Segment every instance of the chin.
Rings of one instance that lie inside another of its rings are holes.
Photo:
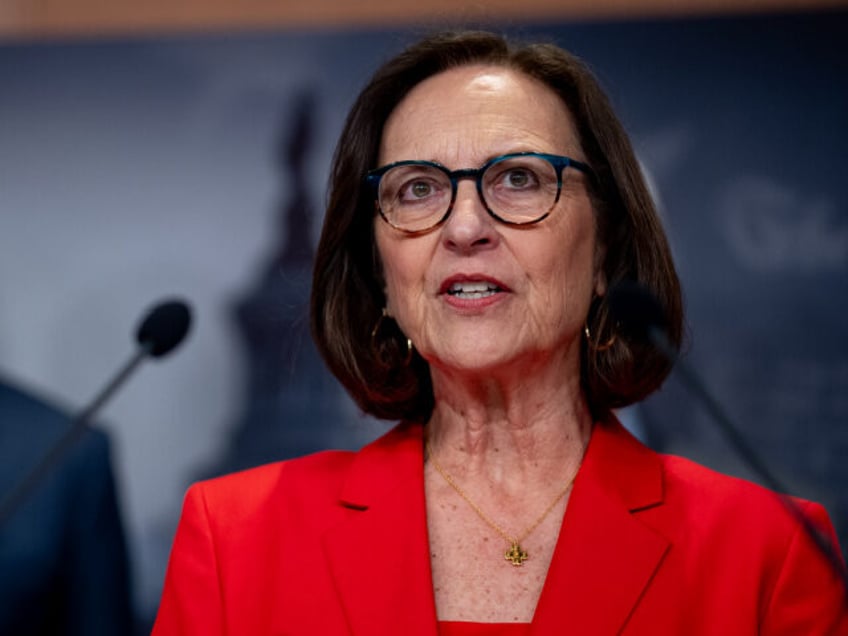
[[[443,346],[431,354],[424,356],[432,366],[453,372],[467,373],[469,375],[480,375],[497,373],[497,371],[513,367],[522,356],[514,350],[509,350],[488,346],[480,346],[480,342],[472,343],[465,342],[456,346]]]

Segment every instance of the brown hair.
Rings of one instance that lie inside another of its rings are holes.
[[[428,364],[415,352],[410,360],[406,354],[406,340],[392,320],[379,321],[385,302],[382,274],[373,232],[375,209],[373,193],[364,182],[365,173],[376,166],[383,126],[392,111],[413,87],[429,77],[452,68],[479,63],[516,69],[538,80],[558,94],[572,114],[583,151],[597,178],[590,183],[600,243],[605,249],[602,267],[610,287],[625,279],[641,283],[656,296],[665,310],[670,340],[679,347],[682,329],[682,308],[679,285],[667,241],[627,135],[594,76],[578,58],[552,44],[513,45],[499,35],[486,32],[466,31],[434,34],[413,45],[383,65],[359,95],[348,116],[336,150],[330,178],[329,201],[317,253],[312,286],[311,317],[314,338],[329,367],[365,412],[381,418],[427,421],[433,409],[433,395]],[[612,323],[604,297],[594,301],[587,320],[594,342],[584,344],[581,369],[582,384],[594,415],[638,401],[659,387],[671,368],[668,362],[649,346],[627,339]],[[595,345],[612,341],[609,347]]]

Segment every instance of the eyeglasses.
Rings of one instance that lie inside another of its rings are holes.
[[[586,164],[568,157],[532,152],[521,152],[495,157],[476,169],[463,169],[451,171],[436,162],[412,160],[395,162],[368,172],[365,180],[375,191],[379,213],[388,224],[397,229],[411,234],[420,233],[433,229],[445,221],[451,213],[457,194],[458,180],[474,178],[480,198],[489,214],[500,222],[517,227],[537,223],[549,215],[559,200],[563,185],[563,172],[569,167],[593,177],[592,169]]]

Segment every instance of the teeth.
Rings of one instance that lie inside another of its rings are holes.
[[[462,298],[470,299],[487,297],[500,290],[495,284],[484,282],[459,282],[451,285],[448,291],[449,294]]]

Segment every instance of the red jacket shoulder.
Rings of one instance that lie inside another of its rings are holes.
[[[668,501],[675,502],[686,500],[699,508],[706,514],[713,512],[733,513],[756,517],[763,520],[776,516],[782,518],[786,517],[786,506],[782,500],[784,496],[776,493],[760,485],[742,478],[726,475],[684,458],[672,455],[661,455],[664,469],[665,483],[665,493]],[[818,509],[822,509],[820,505],[799,498],[791,497],[796,505],[815,516]]]
[[[685,523],[690,540],[701,540],[704,545],[726,541],[737,547],[749,558],[758,556],[766,560],[785,554],[791,543],[804,534],[797,518],[789,508],[790,503],[810,521],[826,537],[835,544],[835,532],[824,507],[817,503],[776,493],[755,483],[736,477],[725,475],[681,457],[661,455],[664,468],[664,492],[666,505],[656,511],[657,518],[671,512],[679,523]]]
[[[355,453],[348,451],[325,451],[294,459],[272,463],[196,483],[189,490],[188,497],[200,497],[209,517],[221,523],[243,524],[264,519],[275,511],[298,512],[302,514],[336,506],[343,483]]]

